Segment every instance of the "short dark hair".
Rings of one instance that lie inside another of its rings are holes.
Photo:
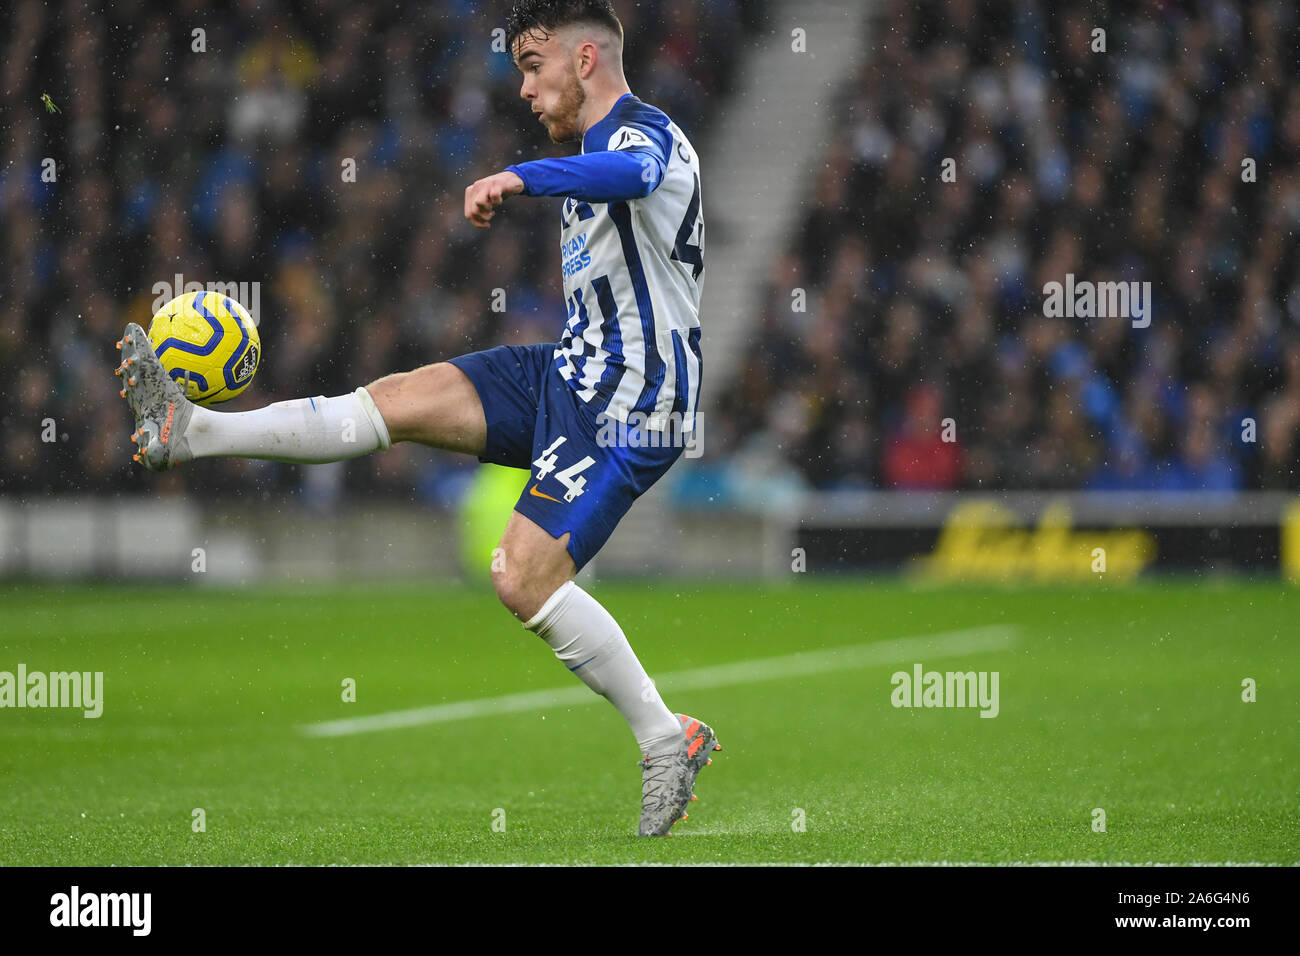
[[[509,15],[506,28],[507,49],[513,54],[516,42],[523,34],[539,32],[548,35],[565,26],[581,23],[600,25],[609,29],[618,37],[621,45],[624,37],[623,29],[610,0],[516,0]]]

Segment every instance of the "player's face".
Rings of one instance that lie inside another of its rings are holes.
[[[524,77],[520,96],[528,101],[532,110],[547,129],[551,139],[557,143],[573,142],[580,137],[579,114],[587,96],[577,73],[574,59],[554,33],[543,39],[526,33],[516,41],[515,60]]]

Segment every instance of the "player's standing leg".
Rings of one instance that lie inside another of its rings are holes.
[[[513,511],[501,541],[503,559],[492,573],[493,584],[503,604],[553,649],[558,659],[598,694],[605,696],[626,719],[643,753],[658,753],[681,738],[681,726],[662,700],[613,616],[573,580],[577,570],[567,549],[568,534],[558,541],[527,517]]]
[[[569,534],[557,539],[526,516],[513,512],[501,542],[504,560],[493,572],[493,583],[503,604],[551,647],[559,660],[597,693],[608,699],[630,725],[643,756],[642,812],[639,835],[663,835],[684,813],[686,805],[694,799],[694,780],[715,749],[721,749],[711,728],[696,719],[670,712],[613,616],[594,598],[573,581],[577,569],[567,548]]]

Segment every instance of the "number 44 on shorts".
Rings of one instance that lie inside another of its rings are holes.
[[[568,468],[556,473],[555,477],[566,489],[564,501],[571,502],[582,493],[587,482],[585,477],[581,477],[580,473],[595,463],[593,457],[586,456]],[[542,452],[540,457],[532,463],[538,470],[535,478],[539,483],[557,467],[559,457],[554,451],[567,440],[565,436],[560,436],[547,448]]]

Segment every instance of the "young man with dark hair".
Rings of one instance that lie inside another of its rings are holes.
[[[347,395],[294,400],[243,413],[220,413],[190,403],[162,367],[140,326],[131,323],[122,342],[127,397],[137,420],[138,460],[156,471],[197,457],[232,456],[310,463],[343,460],[409,441],[475,455],[479,460],[533,470],[500,541],[505,559],[492,581],[503,604],[548,644],[571,671],[615,706],[631,727],[644,759],[640,835],[664,835],[685,812],[698,773],[720,747],[710,726],[668,710],[613,617],[573,580],[631,506],[677,459],[694,427],[702,371],[699,307],[704,267],[704,231],[698,157],[686,136],[665,114],[632,95],[622,71],[622,25],[607,0],[526,0],[515,4],[507,24],[508,47],[523,78],[521,94],[556,143],[580,142],[580,155],[516,164],[467,187],[463,213],[473,225],[487,229],[504,201],[517,195],[562,197],[561,240],[568,321],[559,343],[493,348],[380,379]]]

